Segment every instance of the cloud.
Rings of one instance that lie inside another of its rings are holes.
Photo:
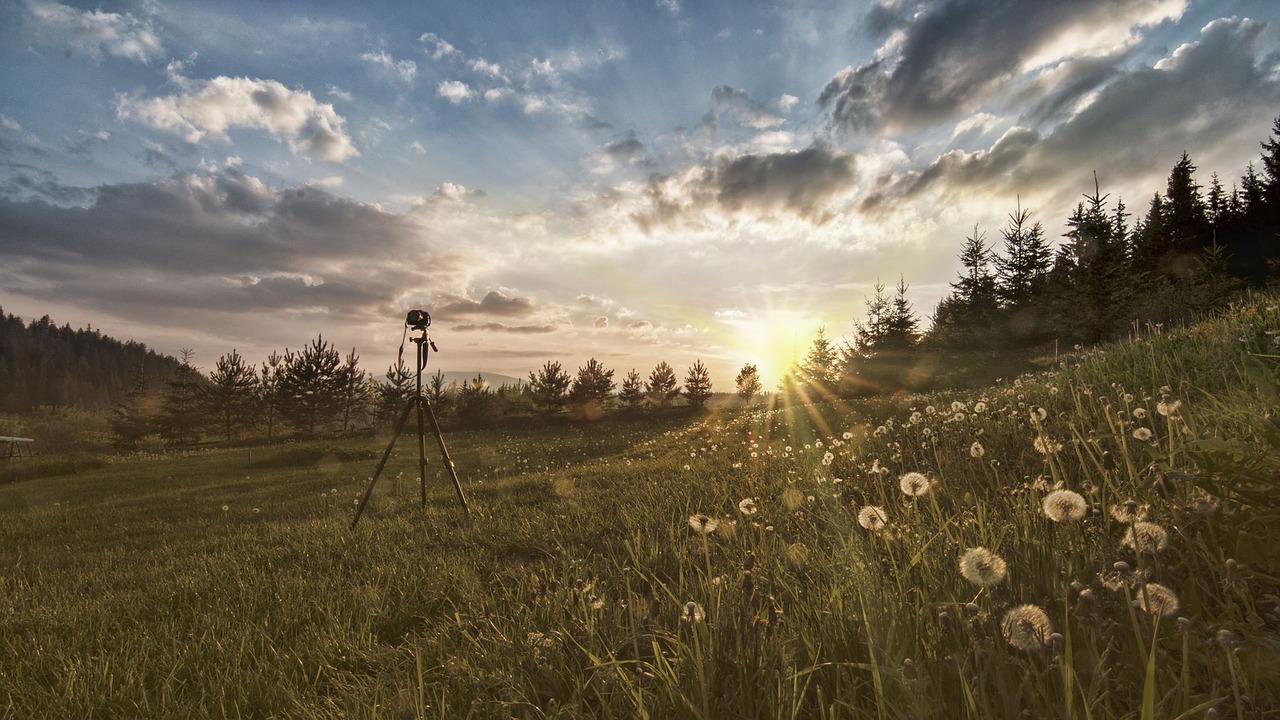
[[[158,324],[199,322],[191,310],[202,315],[251,311],[314,312],[381,317],[400,307],[400,294],[425,285],[448,287],[462,284],[466,263],[455,251],[441,250],[417,218],[334,196],[318,185],[272,188],[259,179],[233,169],[176,175],[154,182],[99,186],[87,199],[68,187],[63,199],[87,201],[73,206],[55,205],[49,191],[22,200],[0,198],[0,282],[18,294],[76,304],[108,312],[141,313]]]
[[[555,332],[558,328],[553,325],[525,325],[511,326],[496,322],[479,324],[467,324],[453,325],[450,329],[460,332],[477,332],[481,331],[520,334],[543,334]]]
[[[143,62],[163,56],[164,50],[148,21],[140,20],[130,13],[120,14],[103,12],[99,10],[77,10],[50,0],[28,0],[27,5],[29,23],[37,40],[47,44],[64,46],[98,60],[107,55]]]
[[[789,112],[799,103],[799,98],[796,96],[788,94],[783,94],[778,99],[776,103],[780,110],[785,113]]]
[[[448,80],[440,83],[437,90],[438,95],[445,98],[454,104],[459,104],[473,98],[475,93],[466,83],[454,80]]]
[[[899,130],[925,126],[969,112],[1023,74],[1073,58],[1115,54],[1137,43],[1139,30],[1182,15],[1186,0],[1075,0],[943,0],[937,3],[885,3],[877,9],[875,28],[889,34],[873,60],[858,67],[847,67],[836,74],[819,95],[819,103],[829,109],[832,125],[845,130]]]
[[[593,327],[599,329],[603,329],[609,327],[609,320],[607,316],[597,316],[593,322]]]
[[[592,154],[593,161],[592,172],[596,174],[607,174],[615,171],[620,167],[637,167],[650,166],[654,163],[646,154],[645,145],[632,133],[625,138],[614,142],[608,143],[596,149]]]
[[[646,232],[655,227],[714,212],[732,216],[743,215],[766,219],[779,212],[785,212],[815,224],[825,224],[833,214],[828,205],[832,199],[851,188],[855,179],[855,156],[823,145],[815,145],[803,150],[761,154],[749,154],[723,159],[710,166],[697,166],[677,176],[651,176],[643,190],[644,206],[631,217]]]
[[[434,60],[439,60],[446,57],[454,55],[459,55],[460,51],[450,43],[446,41],[436,34],[428,32],[423,34],[419,37],[419,41],[430,46],[425,52]]]
[[[527,298],[511,297],[498,290],[489,290],[479,302],[463,296],[445,296],[443,302],[437,303],[437,313],[443,315],[479,315],[499,317],[526,317],[535,313],[537,309],[533,301]]]
[[[122,95],[117,97],[117,111],[120,117],[134,119],[160,129],[181,135],[189,143],[198,143],[206,134],[226,140],[228,130],[237,127],[260,129],[287,142],[295,153],[304,150],[323,160],[339,163],[359,154],[345,130],[345,119],[335,112],[332,105],[318,102],[309,92],[290,90],[277,81],[220,76],[208,81],[184,80],[181,94],[152,98]]]
[[[864,209],[888,210],[896,199],[916,196],[928,190],[950,197],[972,196],[985,190],[1002,193],[1063,192],[1064,178],[1076,177],[1085,183],[1095,169],[1111,187],[1131,179],[1145,187],[1176,161],[1169,148],[1187,149],[1198,155],[1229,146],[1240,146],[1256,139],[1280,102],[1280,80],[1268,65],[1275,60],[1256,58],[1266,26],[1248,19],[1222,18],[1205,25],[1198,41],[1184,44],[1158,62],[1125,71],[1110,69],[1103,73],[1109,79],[1096,88],[1092,79],[1078,86],[1092,88],[1084,93],[1063,90],[1070,101],[1051,96],[1027,112],[1034,118],[1056,115],[1061,120],[1044,133],[1022,125],[1010,128],[988,148],[974,151],[953,150],[942,154],[921,171],[901,173],[864,200]],[[957,125],[957,133],[995,126],[995,119],[980,113]],[[1085,68],[1072,68],[1061,86],[1072,85],[1071,77],[1091,72]]]
[[[429,208],[436,209],[461,206],[470,200],[485,197],[486,193],[479,189],[471,189],[459,184],[445,182],[438,186],[426,200],[424,204]]]
[[[680,13],[681,7],[679,0],[656,0],[655,5],[659,8],[674,16],[678,15]]]
[[[503,78],[501,67],[498,64],[489,62],[482,58],[475,58],[468,63],[469,67],[476,72],[497,79]]]
[[[412,60],[396,60],[384,50],[380,50],[376,53],[366,52],[361,54],[360,59],[383,67],[395,73],[405,82],[412,82],[416,76],[418,70],[416,62]]]
[[[725,124],[747,127],[757,130],[775,128],[785,123],[784,119],[771,114],[762,104],[754,100],[745,92],[726,86],[714,88],[711,94],[712,108],[703,122],[714,129]]]

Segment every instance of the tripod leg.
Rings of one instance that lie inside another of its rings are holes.
[[[401,412],[394,427],[393,435],[370,480],[363,495],[358,504],[351,525],[352,529],[357,524],[371,495],[373,489],[388,460],[397,439],[401,432],[416,401],[410,400]],[[419,427],[419,438],[421,438],[421,421]],[[419,420],[421,420],[421,411],[419,405]]]
[[[417,406],[417,429],[418,461],[420,477],[420,499],[421,507],[425,510],[427,502],[426,495],[426,449],[424,415],[425,398],[420,394],[414,399]]]
[[[459,500],[465,512],[469,513],[469,507],[453,463],[450,458],[437,421],[430,404],[426,399],[422,397],[422,404],[430,421],[431,428],[441,453],[443,463],[453,482]]]

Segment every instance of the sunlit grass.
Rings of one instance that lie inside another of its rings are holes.
[[[402,447],[384,474],[364,521],[348,530],[353,505],[386,438],[128,459],[66,477],[35,479],[0,487],[0,707],[5,717],[491,717],[1134,718],[1265,717],[1280,701],[1280,563],[1275,559],[1280,433],[1275,427],[1279,310],[1267,297],[1186,331],[1162,331],[1073,358],[1062,369],[972,392],[846,402],[825,399],[734,413],[450,434],[449,443],[474,511],[464,515],[448,480],[429,462],[428,509],[420,511],[413,453]]]

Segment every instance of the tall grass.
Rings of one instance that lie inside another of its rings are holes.
[[[6,717],[184,717],[1117,718],[1266,717],[1280,702],[1280,565],[1277,561],[1275,402],[1280,311],[1265,297],[1187,330],[1159,332],[1073,358],[1063,368],[973,392],[758,409],[648,426],[630,422],[453,434],[448,438],[475,512],[466,517],[433,464],[428,510],[418,509],[414,452],[394,457],[364,522],[348,531],[352,503],[371,469],[364,445],[266,448],[144,459],[0,487],[0,714]],[[1006,562],[1008,577],[981,587],[961,574],[960,556],[980,546]],[[1083,517],[1050,519],[1044,499],[1060,489],[1080,495]],[[899,479],[911,471],[928,476],[929,492],[907,496]],[[1051,627],[1042,628],[1012,610],[1028,604],[1042,609]],[[885,526],[860,526],[858,512],[880,507]]]

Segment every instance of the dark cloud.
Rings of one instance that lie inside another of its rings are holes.
[[[1119,23],[1142,22],[1152,3],[1127,0],[944,0],[930,4],[884,3],[874,8],[868,19],[871,28],[883,32],[902,30],[901,42],[875,61],[839,72],[820,93],[819,104],[830,109],[833,126],[844,129],[861,130],[884,127],[898,129],[923,126],[963,114],[1004,86],[1021,72],[1022,65],[1064,32]]]
[[[829,203],[833,196],[852,185],[855,179],[855,156],[823,145],[814,145],[804,150],[764,154],[749,154],[721,161],[712,166],[697,168],[680,176],[651,176],[644,191],[647,209],[633,215],[633,220],[646,231],[655,226],[675,222],[686,216],[714,209],[733,214],[744,213],[764,217],[780,212],[789,213],[820,225],[831,218]]]
[[[599,316],[594,320],[593,325],[594,328],[607,328],[609,325],[609,320],[607,316]]]
[[[460,332],[477,332],[481,331],[510,333],[517,334],[542,334],[554,332],[557,328],[553,325],[521,325],[513,326],[495,322],[479,324],[464,324],[452,326],[452,330]]]
[[[859,203],[862,211],[883,213],[893,210],[894,201],[927,190],[964,194],[998,187],[1006,192],[1059,191],[1065,177],[1079,177],[1085,183],[1095,169],[1112,182],[1143,177],[1170,167],[1183,148],[1195,154],[1238,143],[1242,137],[1263,137],[1280,101],[1280,82],[1272,68],[1273,60],[1256,58],[1265,25],[1250,20],[1233,18],[1216,20],[1205,27],[1198,42],[1185,44],[1160,63],[1119,73],[1086,65],[1066,70],[1077,82],[1065,82],[1061,96],[1050,96],[1031,113],[1043,116],[1067,113],[1067,106],[1088,102],[1045,134],[1023,127],[1013,127],[988,149],[969,152],[954,150],[940,156],[924,170],[883,180]]]
[[[2,284],[15,292],[114,311],[144,312],[159,322],[182,311],[212,313],[274,310],[384,315],[398,309],[398,294],[432,280],[453,282],[462,264],[448,253],[432,253],[428,234],[411,215],[395,215],[374,206],[336,197],[317,187],[272,188],[241,172],[229,171],[176,175],[154,182],[100,186],[90,191],[20,174],[5,183],[0,203],[0,266],[7,268]]]
[[[627,329],[640,331],[652,329],[654,327],[651,322],[642,320],[632,322],[627,325]]]
[[[442,316],[453,315],[481,315],[503,317],[525,317],[536,311],[534,303],[526,298],[510,297],[497,290],[490,290],[479,302],[468,298],[457,296],[446,297],[443,303],[437,303],[436,313]]]

